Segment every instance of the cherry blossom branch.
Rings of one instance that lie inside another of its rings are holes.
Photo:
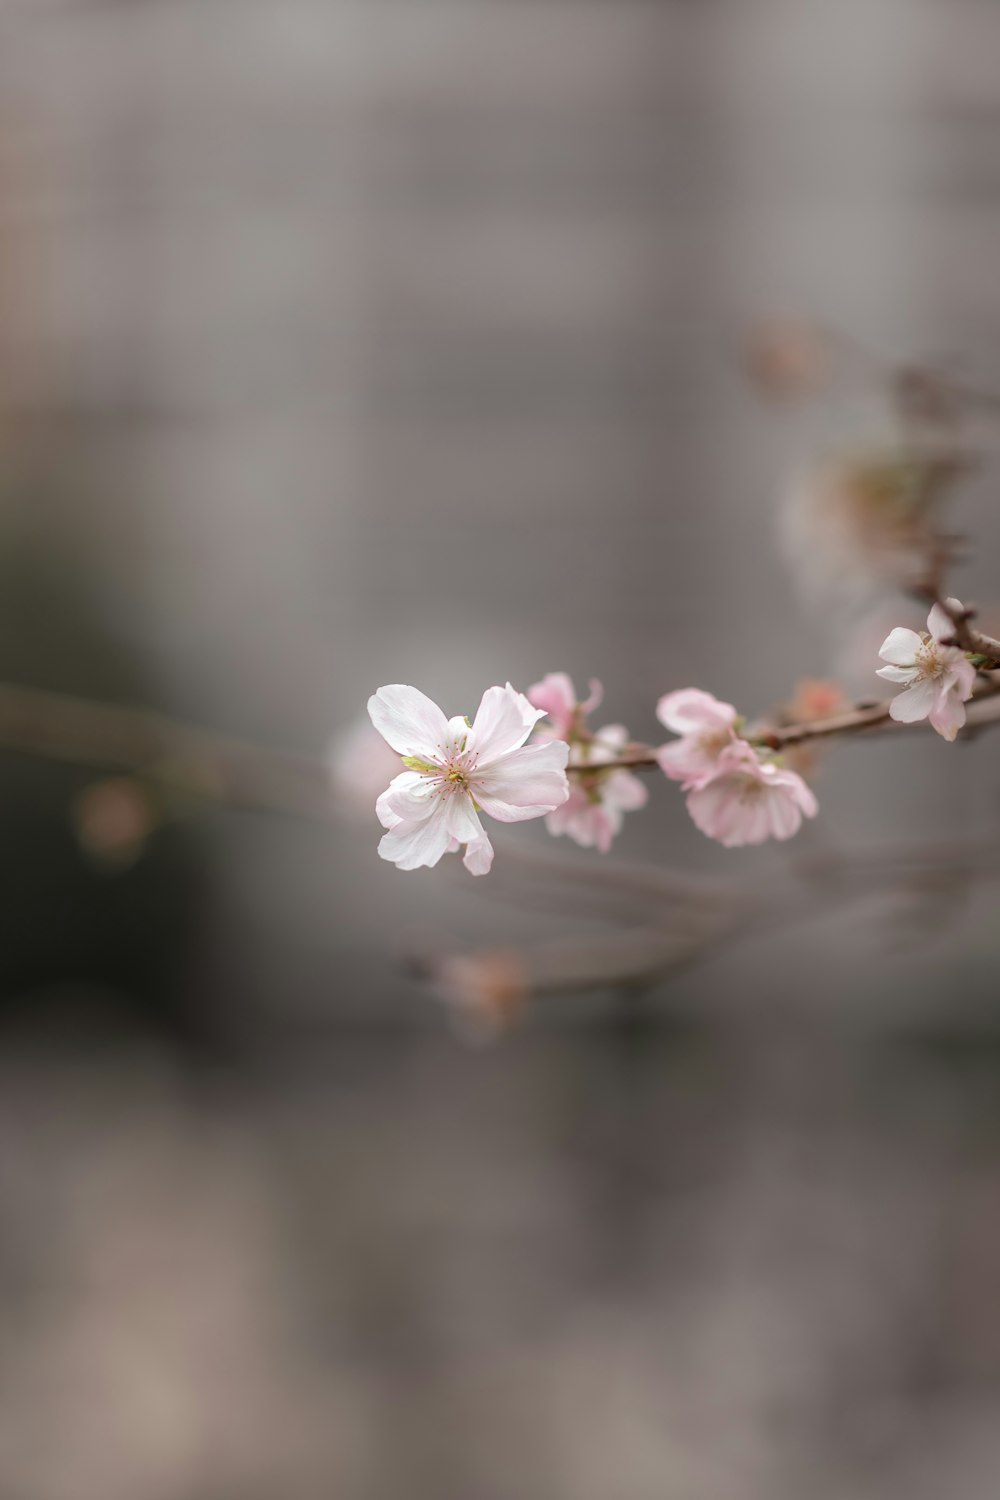
[[[910,723],[899,722],[890,718],[890,700],[877,703],[859,705],[845,713],[808,722],[756,729],[747,734],[750,741],[775,751],[822,739],[839,738],[861,733],[898,732],[930,728],[926,719]],[[958,736],[969,738],[975,732],[1000,721],[1000,675],[988,678],[974,693],[969,702],[969,712],[966,726]],[[659,764],[655,749],[642,745],[627,747],[625,754],[603,769],[640,770],[657,768]],[[568,773],[593,773],[602,769],[592,763],[570,763],[567,768]],[[982,712],[976,713],[976,705],[990,705]]]

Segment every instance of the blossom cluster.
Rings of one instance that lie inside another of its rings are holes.
[[[414,686],[382,686],[368,703],[372,724],[404,766],[375,803],[384,830],[379,855],[405,870],[435,865],[445,853],[464,849],[463,863],[474,876],[489,872],[494,852],[480,815],[509,823],[544,817],[550,833],[606,853],[623,826],[625,814],[645,806],[649,795],[633,768],[655,764],[684,791],[688,813],[700,832],[729,848],[790,839],[817,810],[816,797],[801,775],[774,752],[782,739],[769,731],[749,731],[735,707],[696,687],[667,693],[656,705],[657,719],[677,737],[653,750],[633,744],[621,723],[592,730],[588,718],[604,698],[601,683],[592,679],[586,699],[579,699],[571,677],[552,671],[522,695],[509,684],[487,688],[474,719],[450,717]],[[925,635],[900,627],[892,630],[880,649],[881,677],[905,688],[889,705],[888,716],[904,724],[924,719],[949,742],[963,725],[981,657],[971,656],[955,643],[955,621],[968,617],[958,600],[933,606]],[[818,721],[836,714],[842,702],[835,684],[810,684],[809,702]],[[352,739],[340,759],[350,758],[349,779],[357,778],[362,747]],[[369,757],[375,774],[382,760],[374,752]]]
[[[414,686],[392,685],[381,688],[368,702],[372,723],[405,766],[375,804],[384,830],[379,855],[406,870],[435,865],[445,853],[464,847],[464,865],[474,875],[487,873],[493,861],[493,847],[479,817],[483,812],[503,823],[545,817],[549,831],[606,853],[622,827],[625,813],[646,805],[648,790],[626,764],[629,734],[621,723],[591,730],[587,718],[602,700],[601,684],[592,680],[588,697],[581,701],[567,673],[549,673],[524,696],[509,685],[487,689],[474,720],[448,717]],[[681,737],[655,753],[666,776],[681,783],[692,819],[702,832],[729,847],[791,837],[816,810],[815,798],[803,780],[739,734],[736,710],[695,688],[664,696],[657,709],[660,720]]]
[[[657,705],[657,717],[680,738],[657,751],[658,764],[668,777],[679,782],[686,793],[688,810],[698,829],[727,847],[759,844],[772,837],[784,841],[799,831],[803,817],[812,817],[817,813],[817,800],[799,773],[785,768],[738,733],[740,720],[735,708],[698,689],[687,689],[666,694]]]

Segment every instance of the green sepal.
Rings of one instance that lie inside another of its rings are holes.
[[[402,763],[409,769],[424,774],[430,774],[440,769],[432,763],[415,756],[402,756]]]

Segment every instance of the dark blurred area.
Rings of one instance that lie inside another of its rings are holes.
[[[1000,1006],[996,887],[972,874],[819,892],[808,918],[705,948],[657,987],[591,984],[529,1009],[493,1047],[471,1045],[413,956],[628,938],[628,883],[602,885],[602,855],[554,846],[540,825],[507,830],[488,881],[445,867],[406,875],[378,861],[371,797],[314,818],[192,794],[179,775],[32,753],[4,738],[4,683],[166,716],[263,747],[322,760],[382,682],[413,682],[457,714],[494,681],[525,686],[553,669],[604,679],[608,714],[648,740],[659,694],[694,682],[752,711],[783,701],[800,678],[838,676],[851,695],[878,696],[856,638],[920,618],[882,579],[824,593],[780,520],[816,458],[882,440],[885,417],[872,390],[849,385],[792,405],[769,404],[746,376],[746,331],[773,315],[813,317],[897,361],[939,356],[997,389],[1000,10],[983,0],[529,0],[2,0],[0,4],[0,963],[0,1497],[22,1500],[921,1500],[987,1500],[1000,1464]],[[994,738],[843,745],[815,778],[823,814],[798,849],[815,858],[934,840],[992,846],[999,808]],[[704,841],[662,783],[613,858],[766,887],[790,877],[783,849],[725,851]],[[973,541],[960,589],[998,607],[994,439],[986,424],[955,522]]]

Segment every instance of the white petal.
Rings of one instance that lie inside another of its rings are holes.
[[[459,792],[448,795],[445,799],[446,803],[448,826],[451,836],[461,844],[465,844],[480,838],[483,833],[482,826],[476,814],[472,799],[468,794]]]
[[[933,604],[928,617],[928,629],[933,638],[938,642],[953,636],[955,632],[955,624],[949,613],[938,604]],[[945,603],[958,614],[963,610],[962,602],[954,598],[948,598]]]
[[[494,855],[493,847],[487,833],[483,830],[479,837],[468,844],[463,860],[465,868],[474,876],[486,875],[492,866]]]
[[[518,692],[509,683],[504,687],[491,687],[484,693],[467,741],[467,754],[476,756],[480,766],[489,765],[512,750],[523,746],[535,723],[545,716],[544,711],[533,707],[527,698]]]
[[[908,723],[915,722],[928,716],[934,704],[937,692],[937,686],[934,680],[925,678],[917,681],[891,702],[890,715],[895,721]]]
[[[398,754],[425,757],[437,757],[447,735],[448,721],[440,708],[416,688],[406,685],[394,684],[381,687],[368,701],[368,710],[375,728]]]
[[[892,665],[903,667],[915,667],[917,655],[923,643],[920,636],[912,630],[901,627],[895,627],[880,647],[878,655]]]
[[[434,866],[448,850],[451,842],[446,803],[438,800],[431,816],[417,823],[400,823],[384,835],[378,847],[380,857],[393,863],[403,870]]]
[[[384,828],[391,829],[401,822],[420,822],[429,815],[433,808],[434,783],[416,772],[406,770],[394,778],[389,787],[377,800],[376,813]]]
[[[889,665],[876,670],[876,675],[883,679],[896,684],[909,684],[920,676],[919,669],[915,667],[902,667]]]
[[[485,812],[503,822],[524,821],[550,812],[568,799],[571,790],[565,770],[570,748],[564,741],[551,741],[544,744],[525,747],[511,752],[501,760],[476,776],[472,789],[476,801]]]

